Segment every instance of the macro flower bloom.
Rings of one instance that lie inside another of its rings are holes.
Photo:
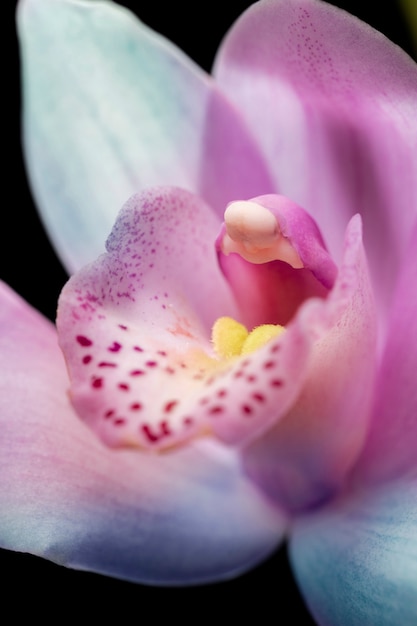
[[[1,383],[0,534],[2,547],[35,553],[70,567],[88,569],[124,579],[159,584],[185,584],[217,580],[245,571],[271,553],[285,536],[289,537],[292,566],[306,601],[319,624],[411,624],[417,620],[417,436],[415,376],[417,356],[416,230],[417,184],[417,68],[408,56],[375,30],[320,0],[260,0],[239,18],[219,49],[212,80],[167,42],[113,3],[78,0],[22,0],[19,11],[25,87],[25,147],[32,186],[48,230],[72,276],[59,299],[57,324],[60,352],[54,328],[3,285],[0,334]]]

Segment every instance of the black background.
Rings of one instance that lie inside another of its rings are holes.
[[[155,620],[198,621],[202,615],[219,622],[242,617],[249,607],[257,612],[256,622],[270,621],[274,623],[306,625],[313,623],[299,595],[288,564],[284,547],[265,563],[237,580],[199,587],[180,589],[163,589],[131,584],[98,575],[68,570],[32,556],[0,551],[0,570],[4,574],[1,588],[2,604],[14,610],[12,624],[29,611],[33,618],[43,617],[45,621],[62,619],[69,609],[78,612],[80,619],[92,611],[98,619],[103,611],[116,610],[120,620],[132,619],[138,622],[153,616]],[[7,282],[34,306],[53,320],[58,295],[66,279],[66,275],[45,235],[35,209],[26,180],[20,145],[20,89],[18,49],[14,28],[14,10],[17,3],[8,1],[2,9],[3,46],[2,63],[3,104],[2,129],[2,188],[0,263],[0,278]],[[176,43],[202,66],[209,71],[217,47],[223,35],[234,20],[251,2],[234,0],[195,2],[184,0],[162,3],[137,0],[123,3],[134,11],[149,25]],[[405,23],[395,1],[376,3],[372,0],[340,0],[332,3],[346,9],[380,30],[412,54],[412,47]]]

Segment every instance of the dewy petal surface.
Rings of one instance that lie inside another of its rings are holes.
[[[104,251],[102,245],[114,222],[119,207],[134,193],[152,185],[178,185],[198,193],[220,212],[233,197],[246,197],[273,190],[266,168],[238,113],[226,100],[209,77],[169,42],[149,29],[126,10],[113,3],[78,0],[22,0],[19,5],[18,20],[22,54],[24,105],[24,143],[27,165],[34,194],[49,234],[62,260],[70,271],[78,269]]]
[[[366,24],[325,2],[314,0],[263,0],[253,4],[231,29],[219,51],[214,72],[218,84],[239,108],[261,145],[266,159],[272,168],[276,186],[280,192],[308,210],[319,224],[333,256],[338,262],[346,223],[353,214],[361,212],[364,223],[364,240],[382,314],[388,304],[396,276],[416,213],[417,201],[417,127],[415,109],[417,94],[417,71],[415,63],[400,49]]]
[[[70,407],[66,394],[68,383],[62,356],[57,346],[54,327],[21,300],[6,286],[0,285],[0,336],[0,418],[2,435],[0,441],[0,542],[2,547],[36,554],[69,567],[90,570],[129,580],[163,584],[202,582],[234,575],[252,566],[273,550],[281,538],[284,526],[282,517],[241,474],[236,456],[213,442],[202,442],[168,455],[144,455],[129,451],[113,451],[102,445],[81,422]]]
[[[399,624],[409,626],[417,624],[417,482],[415,477],[384,485],[343,498],[315,514],[298,520],[294,527],[290,547],[290,555],[296,578],[309,607],[320,626],[391,626]]]

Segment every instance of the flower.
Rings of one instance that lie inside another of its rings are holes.
[[[292,564],[308,604],[320,624],[410,624],[417,618],[415,553],[416,501],[414,390],[415,294],[408,292],[415,276],[416,135],[415,110],[417,71],[410,59],[375,31],[318,0],[262,0],[242,16],[221,45],[212,82],[166,43],[111,4],[52,0],[25,0],[20,15],[26,66],[26,147],[32,183],[49,230],[70,270],[96,256],[115,210],[137,187],[140,192],[124,207],[109,238],[107,255],[75,274],[61,296],[58,327],[70,374],[72,401],[77,412],[111,445],[153,446],[155,424],[141,422],[141,439],[119,428],[113,405],[144,372],[148,393],[132,399],[131,408],[150,399],[167,417],[161,431],[171,430],[176,408],[191,397],[195,433],[170,440],[165,455],[107,448],[80,422],[65,394],[69,384],[52,328],[5,287],[2,291],[2,399],[1,536],[4,547],[34,552],[74,567],[84,567],[129,579],[160,583],[207,581],[243,571],[267,555],[289,531]],[[249,326],[281,321],[266,319],[271,307],[259,285],[279,280],[292,286],[305,275],[305,291],[288,299],[293,307],[279,314],[287,328],[278,337],[259,342],[248,357],[239,357],[244,341],[232,342],[239,355],[230,357],[225,341],[239,314]],[[265,263],[252,264],[260,249],[272,251],[273,272],[264,272]],[[223,411],[224,421],[208,417],[201,385],[213,386],[206,407]],[[142,237],[139,277],[134,275],[134,237]],[[234,199],[217,241],[218,269],[214,246],[224,208]],[[237,381],[244,376],[258,377],[254,393]],[[372,290],[377,302],[378,352],[374,348],[375,323]],[[361,238],[360,212],[362,216],[372,289]],[[218,357],[209,357],[210,324]],[[100,59],[112,43],[114,52],[106,67]],[[112,378],[115,365],[125,368],[122,380]],[[108,385],[120,385],[116,395],[104,396]],[[42,56],[49,37],[55,53]],[[215,433],[211,439],[198,437],[201,429]],[[135,289],[147,295],[137,305]],[[139,95],[129,78],[134,69]]]

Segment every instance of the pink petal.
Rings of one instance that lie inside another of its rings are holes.
[[[278,510],[266,502],[241,474],[236,457],[219,445],[203,442],[163,456],[145,455],[131,451],[114,451],[102,446],[71,410],[66,393],[68,381],[53,327],[2,284],[0,290],[0,419],[1,423],[0,454],[0,541],[2,547],[22,551],[28,551],[69,567],[90,570],[129,580],[163,584],[201,582],[230,576],[252,566],[270,552],[280,540],[284,528],[283,519]]]
[[[417,202],[417,127],[415,108],[417,93],[417,67],[403,51],[364,23],[325,2],[314,0],[264,0],[253,4],[231,29],[219,52],[215,67],[215,75],[220,86],[240,110],[257,138],[272,169],[277,188],[312,214],[318,222],[336,260],[341,246],[345,224],[354,213],[361,212],[364,222],[364,239],[378,298],[386,309],[416,210]]]
[[[383,355],[376,386],[373,418],[367,443],[355,475],[360,482],[386,480],[416,471],[417,465],[417,389],[416,384],[417,362],[417,253],[417,222],[416,222],[394,296],[394,303],[389,320],[387,340]]]
[[[357,457],[363,443],[368,424],[372,387],[375,372],[376,340],[375,314],[366,261],[361,239],[361,219],[357,215],[347,228],[344,259],[334,286],[326,300],[306,301],[288,328],[297,328],[301,334],[310,334],[316,330],[316,341],[310,352],[306,380],[297,401],[282,420],[244,451],[244,465],[249,476],[259,484],[271,498],[284,503],[290,509],[297,510],[314,505],[333,494],[340,486]]]

